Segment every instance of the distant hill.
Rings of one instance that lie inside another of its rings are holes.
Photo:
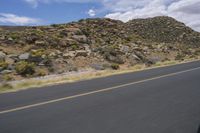
[[[160,62],[168,60],[181,60],[187,58],[195,57],[200,55],[200,33],[197,32],[172,18],[160,16],[162,17],[158,17],[145,19],[138,19],[132,20],[126,23],[119,21],[105,18],[87,19],[82,20],[65,24],[57,24],[46,26],[32,26],[28,27],[24,26],[0,26],[0,81],[7,80],[13,80],[22,79],[28,77],[45,76],[43,75],[62,73],[72,71],[82,70],[88,68],[92,68],[97,70],[110,69],[115,69],[133,66],[137,64],[142,64],[151,65],[157,62]]]
[[[197,32],[188,27],[183,23],[179,22],[176,20],[170,17],[166,17],[160,16],[162,17],[157,17],[146,19],[138,19],[132,20],[127,23],[126,22],[126,27],[129,32],[130,33],[134,33],[139,35],[146,39],[148,39],[154,41],[160,42],[175,43],[175,42],[188,45],[197,45],[198,47],[200,40],[200,33]]]

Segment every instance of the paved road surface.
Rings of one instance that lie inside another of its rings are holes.
[[[33,89],[12,93],[0,94],[0,133],[197,133],[197,130],[200,123],[200,61],[168,67],[155,69],[132,73],[124,74],[74,83],[69,84],[65,84],[37,89]]]

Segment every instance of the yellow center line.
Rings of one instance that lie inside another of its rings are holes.
[[[169,77],[177,75],[184,73],[189,72],[200,69],[200,67],[195,68],[186,70],[173,73],[168,74],[155,77],[142,80],[129,83],[120,85],[107,88],[98,90],[85,93],[77,94],[78,95],[69,96],[52,100],[47,101],[34,104],[23,106],[15,108],[2,111],[0,111],[0,114],[2,114],[18,111],[28,109],[35,107],[36,107],[49,104],[58,102],[71,99],[80,97],[89,95],[98,93],[105,92],[120,88],[128,86],[137,84],[146,82],[159,79],[167,77]]]

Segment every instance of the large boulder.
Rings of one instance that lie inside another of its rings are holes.
[[[110,54],[109,53],[106,57],[107,60],[112,62],[115,63],[119,64],[123,64],[124,62],[123,58],[120,56],[114,56]]]
[[[30,57],[30,53],[24,53],[18,56],[20,57],[17,57],[21,60],[28,60]]]
[[[152,64],[157,64],[155,63],[159,62],[163,60],[159,57],[157,56],[151,56],[153,57],[148,57],[147,60],[147,64],[151,65]]]
[[[137,54],[132,53],[129,57],[131,60],[136,60],[138,61],[143,60],[141,58],[136,55]]]

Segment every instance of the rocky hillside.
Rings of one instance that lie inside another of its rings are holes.
[[[129,30],[129,33],[133,33],[138,35],[146,39],[147,39],[158,42],[177,43],[188,45],[198,46],[200,41],[200,34],[197,32],[188,27],[186,27],[184,23],[181,23],[174,19],[169,17],[154,17],[156,18],[144,19],[136,19],[128,22],[126,25],[127,30]]]
[[[157,62],[169,60],[180,60],[186,58],[194,57],[200,55],[200,33],[194,31],[188,27],[172,18],[166,17],[156,17],[154,18],[133,20],[126,23],[119,21],[108,19],[86,19],[71,23],[46,26],[30,27],[14,27],[4,26],[0,27],[0,81],[11,80],[16,80],[31,77],[42,76],[52,74],[57,74],[72,71],[84,70],[90,68],[98,70],[111,69],[116,69],[133,66],[139,63],[149,65],[151,65]]]

